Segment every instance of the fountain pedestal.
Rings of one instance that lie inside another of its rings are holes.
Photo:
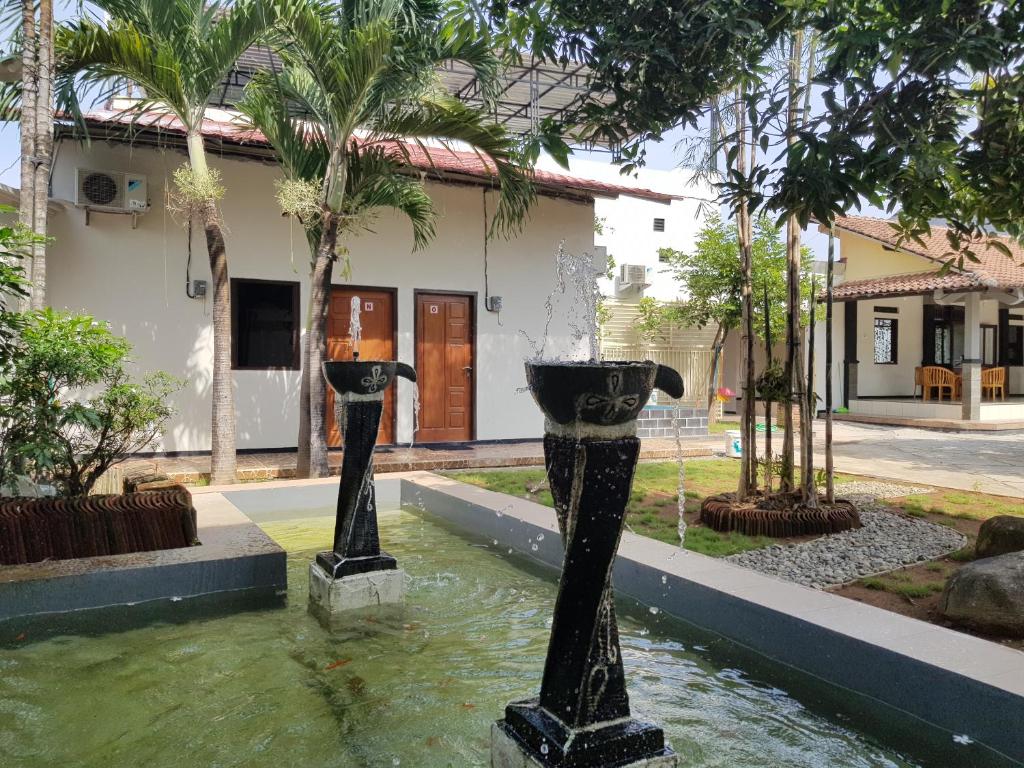
[[[405,573],[398,568],[395,558],[380,549],[373,468],[373,457],[383,406],[384,393],[397,374],[415,380],[415,371],[402,363],[374,361],[324,362],[324,375],[345,406],[342,425],[344,449],[333,546],[332,550],[318,553],[310,568],[310,608],[324,620],[344,611],[403,601]]]
[[[640,766],[677,766],[678,758],[666,745],[661,727],[631,717],[618,636],[611,577],[641,443],[635,436],[636,417],[656,385],[675,397],[682,396],[682,382],[674,371],[651,363],[549,364],[527,364],[527,377],[534,396],[547,418],[544,443],[545,461],[565,554],[539,698],[510,704],[492,730],[492,767],[497,768],[584,768]]]

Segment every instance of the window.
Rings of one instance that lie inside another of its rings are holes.
[[[993,325],[981,325],[981,331],[982,353],[982,361],[984,365],[995,365],[997,360],[997,328]]]
[[[278,282],[249,279],[232,279],[232,360],[234,369],[299,369],[299,284],[295,282]]]
[[[665,218],[653,218],[653,231],[658,232],[665,232]]]
[[[879,364],[896,364],[898,359],[898,320],[890,318],[874,318],[874,363]]]
[[[1012,325],[1008,327],[1007,365],[1012,366],[1024,366],[1024,326],[1020,325]]]
[[[934,326],[935,336],[934,365],[943,366],[951,366],[953,361],[953,340],[952,325],[945,321],[937,321]]]

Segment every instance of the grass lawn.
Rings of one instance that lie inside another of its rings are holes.
[[[956,519],[983,521],[992,517],[1005,515],[1024,516],[1024,500],[951,489],[936,488],[932,492],[888,500],[888,504],[911,516],[922,518],[938,515]]]
[[[738,479],[739,462],[724,459],[686,460],[686,519],[687,527],[686,548],[706,555],[721,557],[770,545],[777,540],[767,537],[750,537],[736,533],[719,533],[700,525],[697,519],[701,501],[708,495],[735,490]],[[673,544],[678,543],[678,522],[677,465],[673,462],[651,462],[638,465],[627,511],[627,524],[633,532]],[[468,470],[444,473],[454,479],[553,507],[551,495],[546,486],[545,470],[537,469]]]

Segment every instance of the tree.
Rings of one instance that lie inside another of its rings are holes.
[[[94,4],[111,15],[106,27],[86,17],[56,30],[60,88],[65,98],[74,103],[77,77],[88,84],[105,86],[124,78],[140,86],[146,95],[133,107],[137,113],[158,111],[173,115],[185,126],[189,162],[175,174],[180,206],[199,218],[204,227],[212,278],[214,353],[212,378],[211,461],[211,483],[233,483],[236,478],[235,446],[236,422],[231,364],[230,289],[227,254],[218,202],[224,191],[217,171],[209,166],[201,128],[209,96],[234,65],[240,55],[266,33],[271,17],[261,0],[239,0],[231,4],[201,0],[97,0]]]
[[[897,214],[903,236],[912,238],[929,229],[929,220],[943,218],[950,227],[950,253],[983,239],[992,228],[1024,237],[1024,172],[1018,159],[1024,154],[1024,124],[1020,108],[1024,98],[1024,5],[1000,0],[924,0],[910,4],[896,0],[855,0],[839,5],[815,1],[806,4],[806,22],[818,31],[825,55],[816,78],[826,110],[810,122],[790,148],[786,170],[775,186],[770,203],[777,209],[794,211],[804,225],[813,217],[827,227],[837,215],[858,206],[862,197]]]
[[[667,248],[659,250],[660,258],[668,264],[667,269],[680,284],[686,296],[685,300],[660,306],[652,321],[655,326],[667,322],[704,328],[710,325],[716,328],[715,357],[708,384],[709,409],[714,395],[714,377],[720,352],[730,334],[741,327],[743,317],[742,298],[743,271],[736,226],[713,213],[701,229],[691,252]],[[786,320],[786,274],[787,260],[786,243],[781,237],[781,229],[768,215],[760,215],[753,223],[752,254],[752,290],[757,299],[753,304],[754,333],[764,341],[767,329],[784,327]],[[808,248],[801,250],[801,275],[810,274],[812,256]],[[806,305],[810,293],[805,285],[801,303]],[[806,326],[807,314],[804,310],[800,323]]]
[[[129,361],[130,345],[91,317],[61,314],[49,309],[30,312],[18,336],[18,354],[5,377],[0,378],[0,426],[4,431],[4,450],[0,458],[0,488],[8,481],[13,460],[26,462],[34,479],[54,483],[63,496],[87,495],[102,474],[129,455],[150,446],[174,411],[166,401],[182,384],[163,372],[149,375],[140,383],[133,383],[124,368]]]
[[[301,207],[307,212],[304,224],[317,230],[319,238],[313,260],[311,302],[304,380],[308,382],[309,436],[309,474],[319,477],[327,473],[325,384],[319,373],[325,350],[330,287],[341,236],[365,225],[367,212],[384,206],[401,210],[413,224],[414,249],[422,246],[433,234],[433,207],[420,181],[403,173],[413,145],[426,152],[444,152],[452,142],[462,142],[487,160],[497,179],[502,193],[489,234],[515,231],[534,195],[526,174],[520,169],[514,141],[485,114],[437,92],[431,79],[437,64],[456,58],[472,66],[486,92],[493,92],[497,63],[483,43],[460,41],[442,33],[434,6],[405,0],[386,3],[359,0],[338,8],[330,3],[281,3],[281,26],[288,43],[280,51],[286,66],[283,74],[256,79],[249,98],[251,114],[253,103],[298,105],[304,119],[274,120],[281,154],[309,152],[326,159],[319,185]]]

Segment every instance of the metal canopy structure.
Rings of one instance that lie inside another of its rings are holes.
[[[560,119],[569,115],[589,98],[607,102],[612,96],[592,93],[589,84],[591,73],[585,65],[574,63],[562,65],[535,60],[508,66],[501,75],[498,98],[493,110],[495,120],[511,133],[523,135],[533,132],[546,117]],[[246,51],[217,91],[211,95],[210,105],[231,109],[241,97],[244,87],[256,72],[263,70],[280,70],[281,62],[267,47],[257,46]],[[477,79],[471,67],[453,60],[437,70],[439,81],[446,90],[464,103],[479,108],[486,106]],[[566,140],[572,140],[572,135],[565,135]]]

